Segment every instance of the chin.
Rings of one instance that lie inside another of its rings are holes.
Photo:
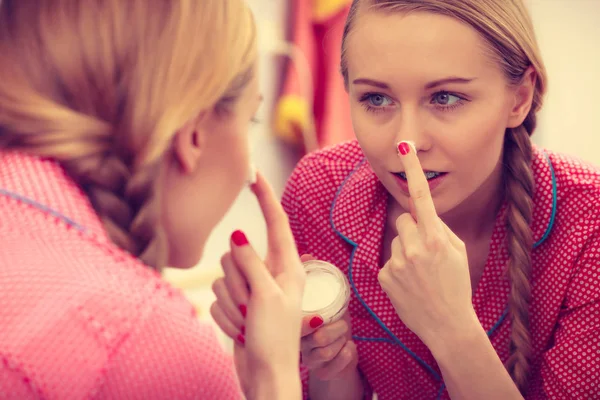
[[[170,252],[168,266],[169,268],[184,269],[189,269],[195,267],[200,261],[203,255],[204,249],[204,243],[203,243],[197,247],[195,247],[193,251],[184,251],[183,249],[179,248],[172,249]]]

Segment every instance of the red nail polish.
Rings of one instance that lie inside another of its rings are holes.
[[[245,305],[239,305],[239,309],[243,317],[245,318],[247,313],[247,306]]]
[[[245,344],[245,337],[241,334],[240,333],[237,337],[237,339],[241,344]]]
[[[323,320],[320,316],[316,316],[311,319],[309,324],[311,328],[315,329],[316,328],[322,325],[324,321]]]
[[[245,235],[242,231],[238,230],[237,230],[232,233],[231,238],[231,239],[235,245],[240,247],[243,246],[247,245],[249,243]]]
[[[410,146],[408,143],[404,142],[400,142],[398,145],[398,150],[401,155],[405,155],[409,153],[410,151]]]
[[[245,335],[245,326],[241,326],[241,329],[240,330],[242,335]]]

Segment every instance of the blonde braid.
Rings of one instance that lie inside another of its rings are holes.
[[[139,256],[145,263],[156,268],[167,261],[166,243],[159,243],[162,237],[158,221],[158,201],[153,197],[159,180],[155,180],[159,163],[143,168],[138,172],[133,174],[122,159],[110,152],[95,155],[62,161],[64,167],[71,177],[80,184],[88,196],[94,208],[104,225],[112,241],[120,247],[135,256]]]
[[[177,132],[201,112],[213,110],[221,101],[235,99],[252,74],[256,55],[256,32],[252,14],[242,0],[199,1],[195,0],[103,0],[86,3],[74,0],[47,0],[43,2],[26,2],[19,0],[0,0],[0,151],[9,150],[55,159],[84,190],[112,240],[119,246],[155,268],[168,265],[168,242],[159,221],[162,177],[165,157],[169,157],[171,143]]]
[[[517,128],[507,130],[505,137],[504,155],[505,171],[505,185],[508,204],[507,225],[507,243],[510,256],[507,270],[511,287],[508,306],[512,324],[510,355],[506,365],[507,369],[521,393],[525,393],[529,372],[529,365],[531,354],[531,347],[529,331],[529,309],[531,294],[530,279],[531,261],[531,251],[533,247],[533,237],[530,227],[533,205],[534,179],[531,167],[532,153],[532,144],[529,136],[535,127],[535,113],[530,113],[524,123]]]

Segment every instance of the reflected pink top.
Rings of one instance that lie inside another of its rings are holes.
[[[199,322],[190,303],[155,272],[111,243],[86,196],[55,162],[14,153],[0,154],[0,399],[242,399],[232,360],[222,349],[212,328]]]

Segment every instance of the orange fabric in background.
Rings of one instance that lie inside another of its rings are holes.
[[[291,40],[307,59],[311,82],[304,81],[299,74],[297,62],[288,62],[284,76],[283,88],[276,106],[274,126],[275,133],[282,139],[303,148],[303,135],[309,131],[309,103],[313,102],[312,114],[314,118],[317,143],[320,148],[338,143],[354,137],[350,116],[348,98],[339,69],[341,46],[344,25],[350,6],[351,0],[291,0],[289,10],[293,25]],[[307,83],[311,83],[314,91],[312,100],[306,98]]]

